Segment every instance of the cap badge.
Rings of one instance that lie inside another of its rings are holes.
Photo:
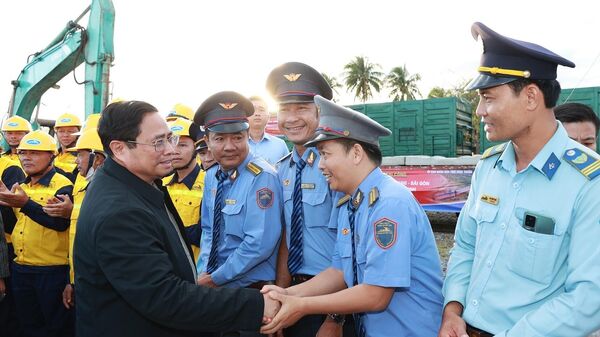
[[[238,105],[238,103],[220,103],[218,104],[224,108],[224,109],[229,110],[233,109],[234,107]]]
[[[289,73],[291,74],[283,75],[288,81],[293,82],[297,80],[303,74],[301,74]]]

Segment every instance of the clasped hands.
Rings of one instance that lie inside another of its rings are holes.
[[[262,288],[261,293],[263,294],[265,303],[264,308],[263,326],[261,328],[260,332],[263,334],[274,334],[292,325],[305,315],[303,301],[301,297],[294,296],[285,289],[274,285],[267,285]]]

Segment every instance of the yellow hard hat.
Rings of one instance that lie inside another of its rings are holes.
[[[81,136],[77,140],[75,147],[67,149],[67,151],[88,150],[95,152],[99,152],[104,153],[103,145],[102,145],[97,129],[93,128],[82,132]]]
[[[192,125],[192,121],[182,118],[176,118],[176,119],[169,121],[168,124],[169,129],[173,132],[174,135],[182,136],[186,136],[190,137],[190,126]]]
[[[18,147],[17,146],[17,151],[25,150],[44,151],[52,152],[54,155],[58,154],[57,148],[57,144],[53,137],[46,133],[40,130],[29,132],[29,133],[22,138]]]
[[[32,130],[31,124],[25,119],[19,116],[12,116],[4,121],[1,132],[2,131],[20,131],[31,132]]]
[[[176,135],[180,137],[185,136],[189,137],[195,142],[200,138],[204,137],[204,133],[200,129],[198,126],[191,121],[183,118],[178,118],[169,122],[168,121],[168,126],[175,136]]]
[[[113,103],[124,102],[125,100],[124,98],[120,97],[115,97],[117,98],[113,98],[108,104],[109,105]]]
[[[89,115],[84,123],[81,133],[83,133],[89,130],[93,129],[97,129],[99,121],[101,114],[99,113],[94,113],[96,114],[91,114]]]
[[[171,121],[177,118],[184,118],[188,120],[193,120],[194,114],[193,110],[190,107],[180,103],[177,103],[169,113],[166,118],[167,121]]]
[[[68,127],[72,126],[81,127],[81,120],[76,115],[68,113],[67,113],[60,115],[57,119],[55,123],[54,128],[63,127]]]

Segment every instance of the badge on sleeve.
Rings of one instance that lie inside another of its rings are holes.
[[[397,233],[397,223],[387,218],[381,218],[374,223],[374,234],[375,240],[378,246],[384,249],[387,249],[393,246],[396,241]]]
[[[257,205],[262,209],[266,209],[272,206],[273,202],[273,193],[270,189],[266,188],[262,188],[256,192],[257,194],[256,198],[257,200]]]

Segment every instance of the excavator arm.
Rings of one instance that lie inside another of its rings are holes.
[[[92,0],[92,4],[74,21],[70,21],[62,32],[45,48],[32,56],[16,80],[12,81],[14,89],[9,108],[9,116],[17,115],[31,121],[33,111],[46,91],[80,65],[85,62],[85,79],[81,84],[85,84],[85,115],[100,112],[107,104],[109,93],[109,71],[114,55],[113,43],[114,21],[115,11],[111,0]],[[89,11],[89,22],[87,28],[80,26],[77,22]]]

